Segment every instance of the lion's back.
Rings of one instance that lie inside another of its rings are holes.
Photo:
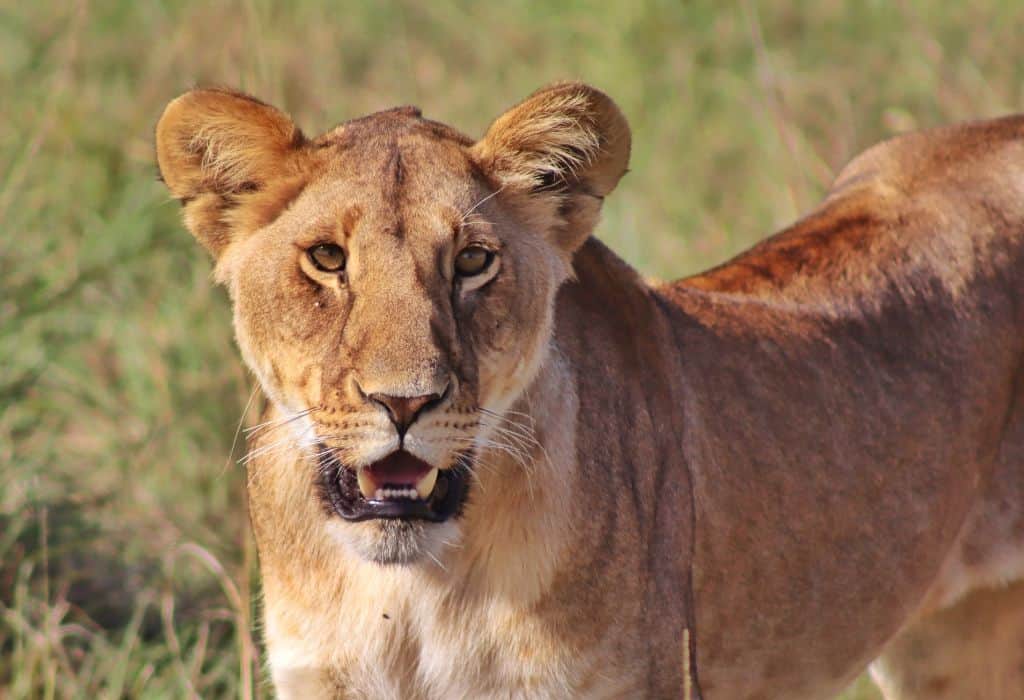
[[[907,134],[880,143],[853,159],[840,173],[827,199],[816,209],[791,226],[714,269],[682,281],[682,285],[715,293],[735,294],[822,307],[826,311],[842,312],[852,305],[872,307],[883,304],[891,291],[908,298],[943,292],[956,298],[977,279],[1004,278],[1020,293],[1024,293],[1024,276],[1019,273],[1024,263],[1024,114]]]

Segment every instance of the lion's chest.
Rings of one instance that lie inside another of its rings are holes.
[[[357,606],[344,606],[331,615],[299,614],[295,607],[267,604],[267,640],[274,680],[281,698],[399,698],[506,697],[511,698],[620,697],[638,682],[622,670],[613,668],[598,650],[579,652],[579,645],[555,634],[550,623],[536,615],[501,602],[465,603],[458,609],[421,591],[420,596],[370,595]]]

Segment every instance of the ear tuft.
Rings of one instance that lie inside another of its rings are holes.
[[[262,191],[270,185],[295,174],[295,157],[305,142],[303,135],[288,116],[273,107],[242,93],[219,89],[197,89],[184,94],[168,104],[156,127],[157,159],[161,177],[172,194],[186,206],[185,220],[193,233],[213,254],[218,254],[231,238],[229,210],[239,205],[240,197]]]
[[[601,199],[613,190],[627,169],[630,151],[630,128],[620,110],[607,95],[583,83],[560,83],[540,90],[498,118],[489,128],[484,138],[472,147],[471,153],[481,167],[499,181],[503,189],[538,196],[555,196],[560,200],[554,204],[561,220],[551,225],[563,230],[558,234],[561,244],[573,247],[583,242],[596,222]]]
[[[567,186],[578,184],[589,188],[592,194],[603,197],[613,189],[627,168],[630,148],[630,129],[622,113],[608,95],[581,83],[561,83],[539,90],[496,120],[488,130],[486,136],[474,148],[480,161],[490,167],[508,188],[548,189],[558,182]]]

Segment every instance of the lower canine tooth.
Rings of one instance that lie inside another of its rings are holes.
[[[419,498],[425,500],[430,496],[434,489],[438,477],[439,469],[434,467],[416,484],[415,491]]]
[[[366,469],[359,469],[357,475],[359,488],[363,496],[368,499],[374,498],[377,490],[376,485],[368,473]]]

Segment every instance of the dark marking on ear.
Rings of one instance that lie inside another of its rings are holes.
[[[260,183],[253,181],[244,181],[232,190],[232,193],[249,193],[256,192],[262,189],[262,185]]]
[[[561,173],[553,170],[547,170],[540,175],[538,183],[530,190],[534,193],[551,192],[564,192],[567,188],[567,182]]]
[[[589,161],[589,156],[583,149],[571,145],[564,148],[569,154],[561,169],[544,170],[538,177],[538,184],[531,189],[532,193],[551,192],[560,193],[572,190],[577,191],[582,190],[584,194],[590,194],[590,189],[585,187],[585,183],[576,176],[575,167],[585,167]]]

